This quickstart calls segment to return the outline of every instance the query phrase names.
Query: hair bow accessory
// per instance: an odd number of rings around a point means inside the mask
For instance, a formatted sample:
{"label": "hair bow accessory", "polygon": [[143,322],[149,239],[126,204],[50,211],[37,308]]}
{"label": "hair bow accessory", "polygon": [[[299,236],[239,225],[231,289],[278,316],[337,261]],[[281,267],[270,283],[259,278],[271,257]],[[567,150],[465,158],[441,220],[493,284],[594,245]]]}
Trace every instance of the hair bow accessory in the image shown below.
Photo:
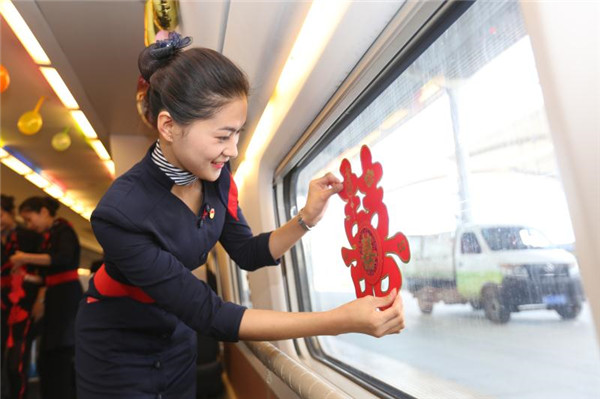
{"label": "hair bow accessory", "polygon": [[175,32],[169,32],[168,39],[160,40],[155,43],[151,45],[150,53],[154,58],[159,59],[169,58],[171,56],[191,44],[192,38],[188,36],[183,38],[179,33]]}

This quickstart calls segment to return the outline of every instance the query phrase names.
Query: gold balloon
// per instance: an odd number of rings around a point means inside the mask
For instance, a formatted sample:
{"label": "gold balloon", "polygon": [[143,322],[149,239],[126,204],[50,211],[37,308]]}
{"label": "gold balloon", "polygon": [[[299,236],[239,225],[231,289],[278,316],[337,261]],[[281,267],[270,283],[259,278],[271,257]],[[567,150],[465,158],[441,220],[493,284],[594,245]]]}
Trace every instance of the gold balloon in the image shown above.
{"label": "gold balloon", "polygon": [[51,144],[54,149],[58,151],[64,151],[70,147],[71,143],[71,139],[68,133],[68,128],[54,135],[52,139]]}
{"label": "gold balloon", "polygon": [[163,30],[171,31],[175,30],[178,24],[178,0],[153,0],[154,22],[157,26]]}
{"label": "gold balloon", "polygon": [[151,44],[155,42],[155,36],[158,30],[154,23],[154,17],[152,0],[147,0],[145,4],[144,13],[144,38],[145,46],[147,47]]}
{"label": "gold balloon", "polygon": [[4,92],[8,87],[10,84],[10,76],[6,68],[2,65],[0,65],[0,92]]}
{"label": "gold balloon", "polygon": [[38,101],[34,110],[26,112],[22,114],[18,121],[17,126],[18,128],[23,134],[30,135],[36,134],[42,128],[43,120],[39,112],[39,110],[44,100],[43,95]]}

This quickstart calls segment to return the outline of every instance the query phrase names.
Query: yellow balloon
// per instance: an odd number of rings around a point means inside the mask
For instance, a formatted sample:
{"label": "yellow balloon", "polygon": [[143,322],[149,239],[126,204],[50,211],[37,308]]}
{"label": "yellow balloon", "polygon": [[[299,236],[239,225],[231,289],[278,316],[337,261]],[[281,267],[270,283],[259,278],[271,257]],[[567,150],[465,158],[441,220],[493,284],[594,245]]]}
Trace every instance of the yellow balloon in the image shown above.
{"label": "yellow balloon", "polygon": [[175,30],[178,24],[178,0],[153,0],[154,22],[157,26],[163,30],[171,31]]}
{"label": "yellow balloon", "polygon": [[67,133],[63,131],[54,135],[52,139],[51,144],[54,149],[58,151],[64,151],[70,147],[71,143],[71,139],[68,133]]}
{"label": "yellow balloon", "polygon": [[17,126],[18,128],[23,134],[30,135],[36,134],[41,129],[43,122],[42,116],[40,115],[39,110],[44,100],[43,95],[38,101],[34,110],[26,112],[22,114],[18,121]]}
{"label": "yellow balloon", "polygon": [[21,115],[19,119],[17,124],[18,128],[23,134],[30,135],[36,134],[41,129],[43,122],[42,118],[40,114],[34,111],[28,111]]}

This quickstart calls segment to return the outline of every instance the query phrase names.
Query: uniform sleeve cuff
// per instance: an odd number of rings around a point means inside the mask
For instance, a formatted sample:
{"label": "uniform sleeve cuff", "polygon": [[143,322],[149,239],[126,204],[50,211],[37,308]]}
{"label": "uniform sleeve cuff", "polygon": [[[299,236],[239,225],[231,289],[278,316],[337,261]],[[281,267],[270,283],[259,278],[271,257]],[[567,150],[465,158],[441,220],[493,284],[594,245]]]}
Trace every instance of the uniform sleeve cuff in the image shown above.
{"label": "uniform sleeve cuff", "polygon": [[244,313],[247,308],[237,304],[229,302],[224,302],[217,314],[215,316],[211,328],[211,335],[220,340],[228,342],[237,342],[239,339],[239,330],[242,318]]}
{"label": "uniform sleeve cuff", "polygon": [[269,248],[269,242],[270,236],[273,232],[269,232],[265,233],[262,233],[257,236],[257,238],[259,241],[259,245],[262,250],[258,252],[263,255],[260,260],[260,265],[279,265],[281,260],[282,259],[275,259],[273,258]]}

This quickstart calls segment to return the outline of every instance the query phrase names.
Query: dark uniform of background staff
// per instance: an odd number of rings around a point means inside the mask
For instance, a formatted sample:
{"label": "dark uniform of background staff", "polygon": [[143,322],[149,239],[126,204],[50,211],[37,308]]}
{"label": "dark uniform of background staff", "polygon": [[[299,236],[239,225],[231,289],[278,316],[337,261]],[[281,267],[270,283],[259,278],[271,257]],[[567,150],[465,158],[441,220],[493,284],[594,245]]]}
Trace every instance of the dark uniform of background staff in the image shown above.
{"label": "dark uniform of background staff", "polygon": [[[9,334],[8,318],[12,308],[12,303],[9,298],[11,290],[11,274],[12,264],[8,261],[17,250],[27,252],[38,252],[42,241],[41,235],[25,228],[15,221],[14,197],[1,194],[1,201],[2,216],[1,221],[2,225],[1,270],[2,281],[1,290],[1,328],[2,350],[2,398],[25,398],[27,394],[27,384],[31,353],[31,346],[36,330],[33,319],[32,310],[37,299],[41,283],[35,283],[31,281],[24,281],[22,285],[24,292],[24,297],[16,304],[30,315],[24,320],[12,325],[12,347],[7,348],[7,341]],[[37,274],[37,268],[30,266],[25,266],[28,273]]]}
{"label": "dark uniform of background staff", "polygon": [[[40,386],[43,399],[69,399],[75,397],[74,350],[74,327],[77,308],[83,294],[81,284],[77,276],[77,271],[80,260],[80,245],[76,233],[69,222],[55,215],[60,203],[51,197],[30,197],[19,206],[19,211],[29,228],[36,228],[38,232],[43,232],[44,239],[41,248],[41,253],[46,255],[46,261],[30,254],[22,254],[31,263],[37,263],[44,268],[46,289],[39,362]],[[47,226],[45,230],[40,230]]]}

